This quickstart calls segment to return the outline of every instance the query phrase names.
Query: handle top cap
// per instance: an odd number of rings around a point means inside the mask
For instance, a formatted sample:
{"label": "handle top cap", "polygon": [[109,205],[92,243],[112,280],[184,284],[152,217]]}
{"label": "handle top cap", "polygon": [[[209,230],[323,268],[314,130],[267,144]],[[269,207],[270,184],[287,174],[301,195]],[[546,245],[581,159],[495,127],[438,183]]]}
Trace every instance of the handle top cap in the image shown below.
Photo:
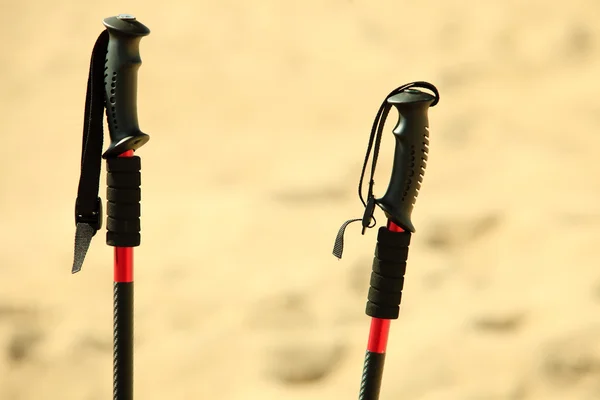
{"label": "handle top cap", "polygon": [[150,32],[149,28],[148,28],[137,20],[134,15],[128,14],[121,14],[111,17],[105,18],[103,21],[103,25],[107,28],[111,30],[119,32],[126,35],[133,36],[147,36]]}
{"label": "handle top cap", "polygon": [[428,93],[413,89],[407,89],[387,99],[388,104],[404,104],[421,102],[434,101],[435,97]]}

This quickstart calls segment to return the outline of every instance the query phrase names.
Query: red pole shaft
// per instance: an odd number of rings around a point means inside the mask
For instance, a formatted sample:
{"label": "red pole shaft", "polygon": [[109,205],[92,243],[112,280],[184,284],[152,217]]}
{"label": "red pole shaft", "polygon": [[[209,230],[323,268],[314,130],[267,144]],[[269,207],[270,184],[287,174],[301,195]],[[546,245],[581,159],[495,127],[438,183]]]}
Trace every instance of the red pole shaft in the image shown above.
{"label": "red pole shaft", "polygon": [[114,252],[114,282],[133,282],[133,247],[115,247]]}

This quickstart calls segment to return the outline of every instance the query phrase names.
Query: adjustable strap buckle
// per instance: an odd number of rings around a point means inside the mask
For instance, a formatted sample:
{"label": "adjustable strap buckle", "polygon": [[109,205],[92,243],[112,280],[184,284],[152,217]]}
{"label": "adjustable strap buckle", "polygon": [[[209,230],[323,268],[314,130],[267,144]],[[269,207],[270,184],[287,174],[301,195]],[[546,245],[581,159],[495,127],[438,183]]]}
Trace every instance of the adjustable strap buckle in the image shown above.
{"label": "adjustable strap buckle", "polygon": [[102,228],[103,212],[102,201],[100,197],[97,197],[94,211],[90,214],[83,215],[79,211],[79,199],[76,200],[75,211],[75,219],[76,225],[81,223],[86,224],[93,228],[95,232],[96,232]]}

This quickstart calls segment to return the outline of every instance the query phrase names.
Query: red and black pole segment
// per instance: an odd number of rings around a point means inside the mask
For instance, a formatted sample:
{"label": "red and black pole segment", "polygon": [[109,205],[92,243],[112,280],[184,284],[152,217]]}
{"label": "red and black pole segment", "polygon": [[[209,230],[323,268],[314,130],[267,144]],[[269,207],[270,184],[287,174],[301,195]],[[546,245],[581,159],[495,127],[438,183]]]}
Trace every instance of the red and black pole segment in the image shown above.
{"label": "red and black pole segment", "polygon": [[[415,229],[411,220],[411,216],[422,181],[427,163],[429,145],[428,110],[439,102],[439,93],[434,86],[426,82],[416,82],[400,87],[389,94],[378,112],[372,131],[358,192],[365,207],[365,213],[362,219],[363,229],[374,227],[372,223],[375,206],[380,206],[388,220],[386,226],[379,227],[366,308],[366,314],[372,318],[360,389],[359,400],[378,400],[380,391],[391,319],[398,319],[411,236]],[[393,131],[395,142],[394,160],[389,184],[385,193],[381,198],[376,198],[373,194],[375,168],[385,120],[391,107],[395,107],[399,114],[399,120]],[[366,203],[362,197],[362,182],[374,140],[374,149],[368,197]],[[352,220],[344,224],[340,230],[333,254],[341,258],[343,242],[341,238],[345,228]],[[434,95],[415,89],[416,86],[432,91]]]}
{"label": "red and black pole segment", "polygon": [[[133,400],[133,323],[134,319],[133,262],[133,248],[139,246],[141,241],[140,217],[141,213],[141,159],[133,153],[147,142],[150,137],[139,129],[137,111],[137,75],[141,62],[139,48],[140,40],[151,32],[132,15],[122,14],[103,20],[105,29],[98,38],[92,54],[88,84],[84,125],[81,172],[76,205],[76,221],[75,256],[72,272],[77,273],[81,268],[92,238],[102,226],[102,200],[98,197],[101,157],[107,161],[107,226],[106,243],[114,248],[113,399],[118,400]],[[102,154],[103,134],[102,130],[104,109],[108,122],[110,141],[107,150]]]}

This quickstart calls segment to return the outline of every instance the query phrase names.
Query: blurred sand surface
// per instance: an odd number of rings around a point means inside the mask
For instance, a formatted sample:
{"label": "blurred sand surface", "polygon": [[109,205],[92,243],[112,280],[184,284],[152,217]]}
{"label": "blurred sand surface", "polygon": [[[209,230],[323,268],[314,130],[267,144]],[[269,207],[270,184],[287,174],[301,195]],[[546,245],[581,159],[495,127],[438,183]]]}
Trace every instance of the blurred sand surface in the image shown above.
{"label": "blurred sand surface", "polygon": [[[112,394],[112,249],[104,244],[103,231],[95,238],[82,272],[72,277],[73,209],[78,177],[85,89],[91,49],[106,16],[132,12],[153,32],[141,42],[142,65],[139,71],[139,121],[152,140],[138,152],[143,161],[142,244],[136,251],[136,399],[315,400],[357,398],[368,325],[364,309],[376,229],[361,237],[357,225],[348,229],[345,257],[339,263],[331,254],[334,237],[343,220],[363,214],[355,191],[371,124],[383,96],[396,86],[415,80],[427,80],[440,88],[441,103],[430,111],[430,161],[413,217],[415,226],[400,320],[393,321],[381,400],[600,400],[600,162],[597,155],[600,144],[600,3],[591,0],[551,1],[369,1],[365,0],[247,1],[1,1],[0,93],[2,145],[0,149],[0,400],[106,400]],[[378,195],[386,188],[392,156],[394,113],[390,114],[375,186]]]}

